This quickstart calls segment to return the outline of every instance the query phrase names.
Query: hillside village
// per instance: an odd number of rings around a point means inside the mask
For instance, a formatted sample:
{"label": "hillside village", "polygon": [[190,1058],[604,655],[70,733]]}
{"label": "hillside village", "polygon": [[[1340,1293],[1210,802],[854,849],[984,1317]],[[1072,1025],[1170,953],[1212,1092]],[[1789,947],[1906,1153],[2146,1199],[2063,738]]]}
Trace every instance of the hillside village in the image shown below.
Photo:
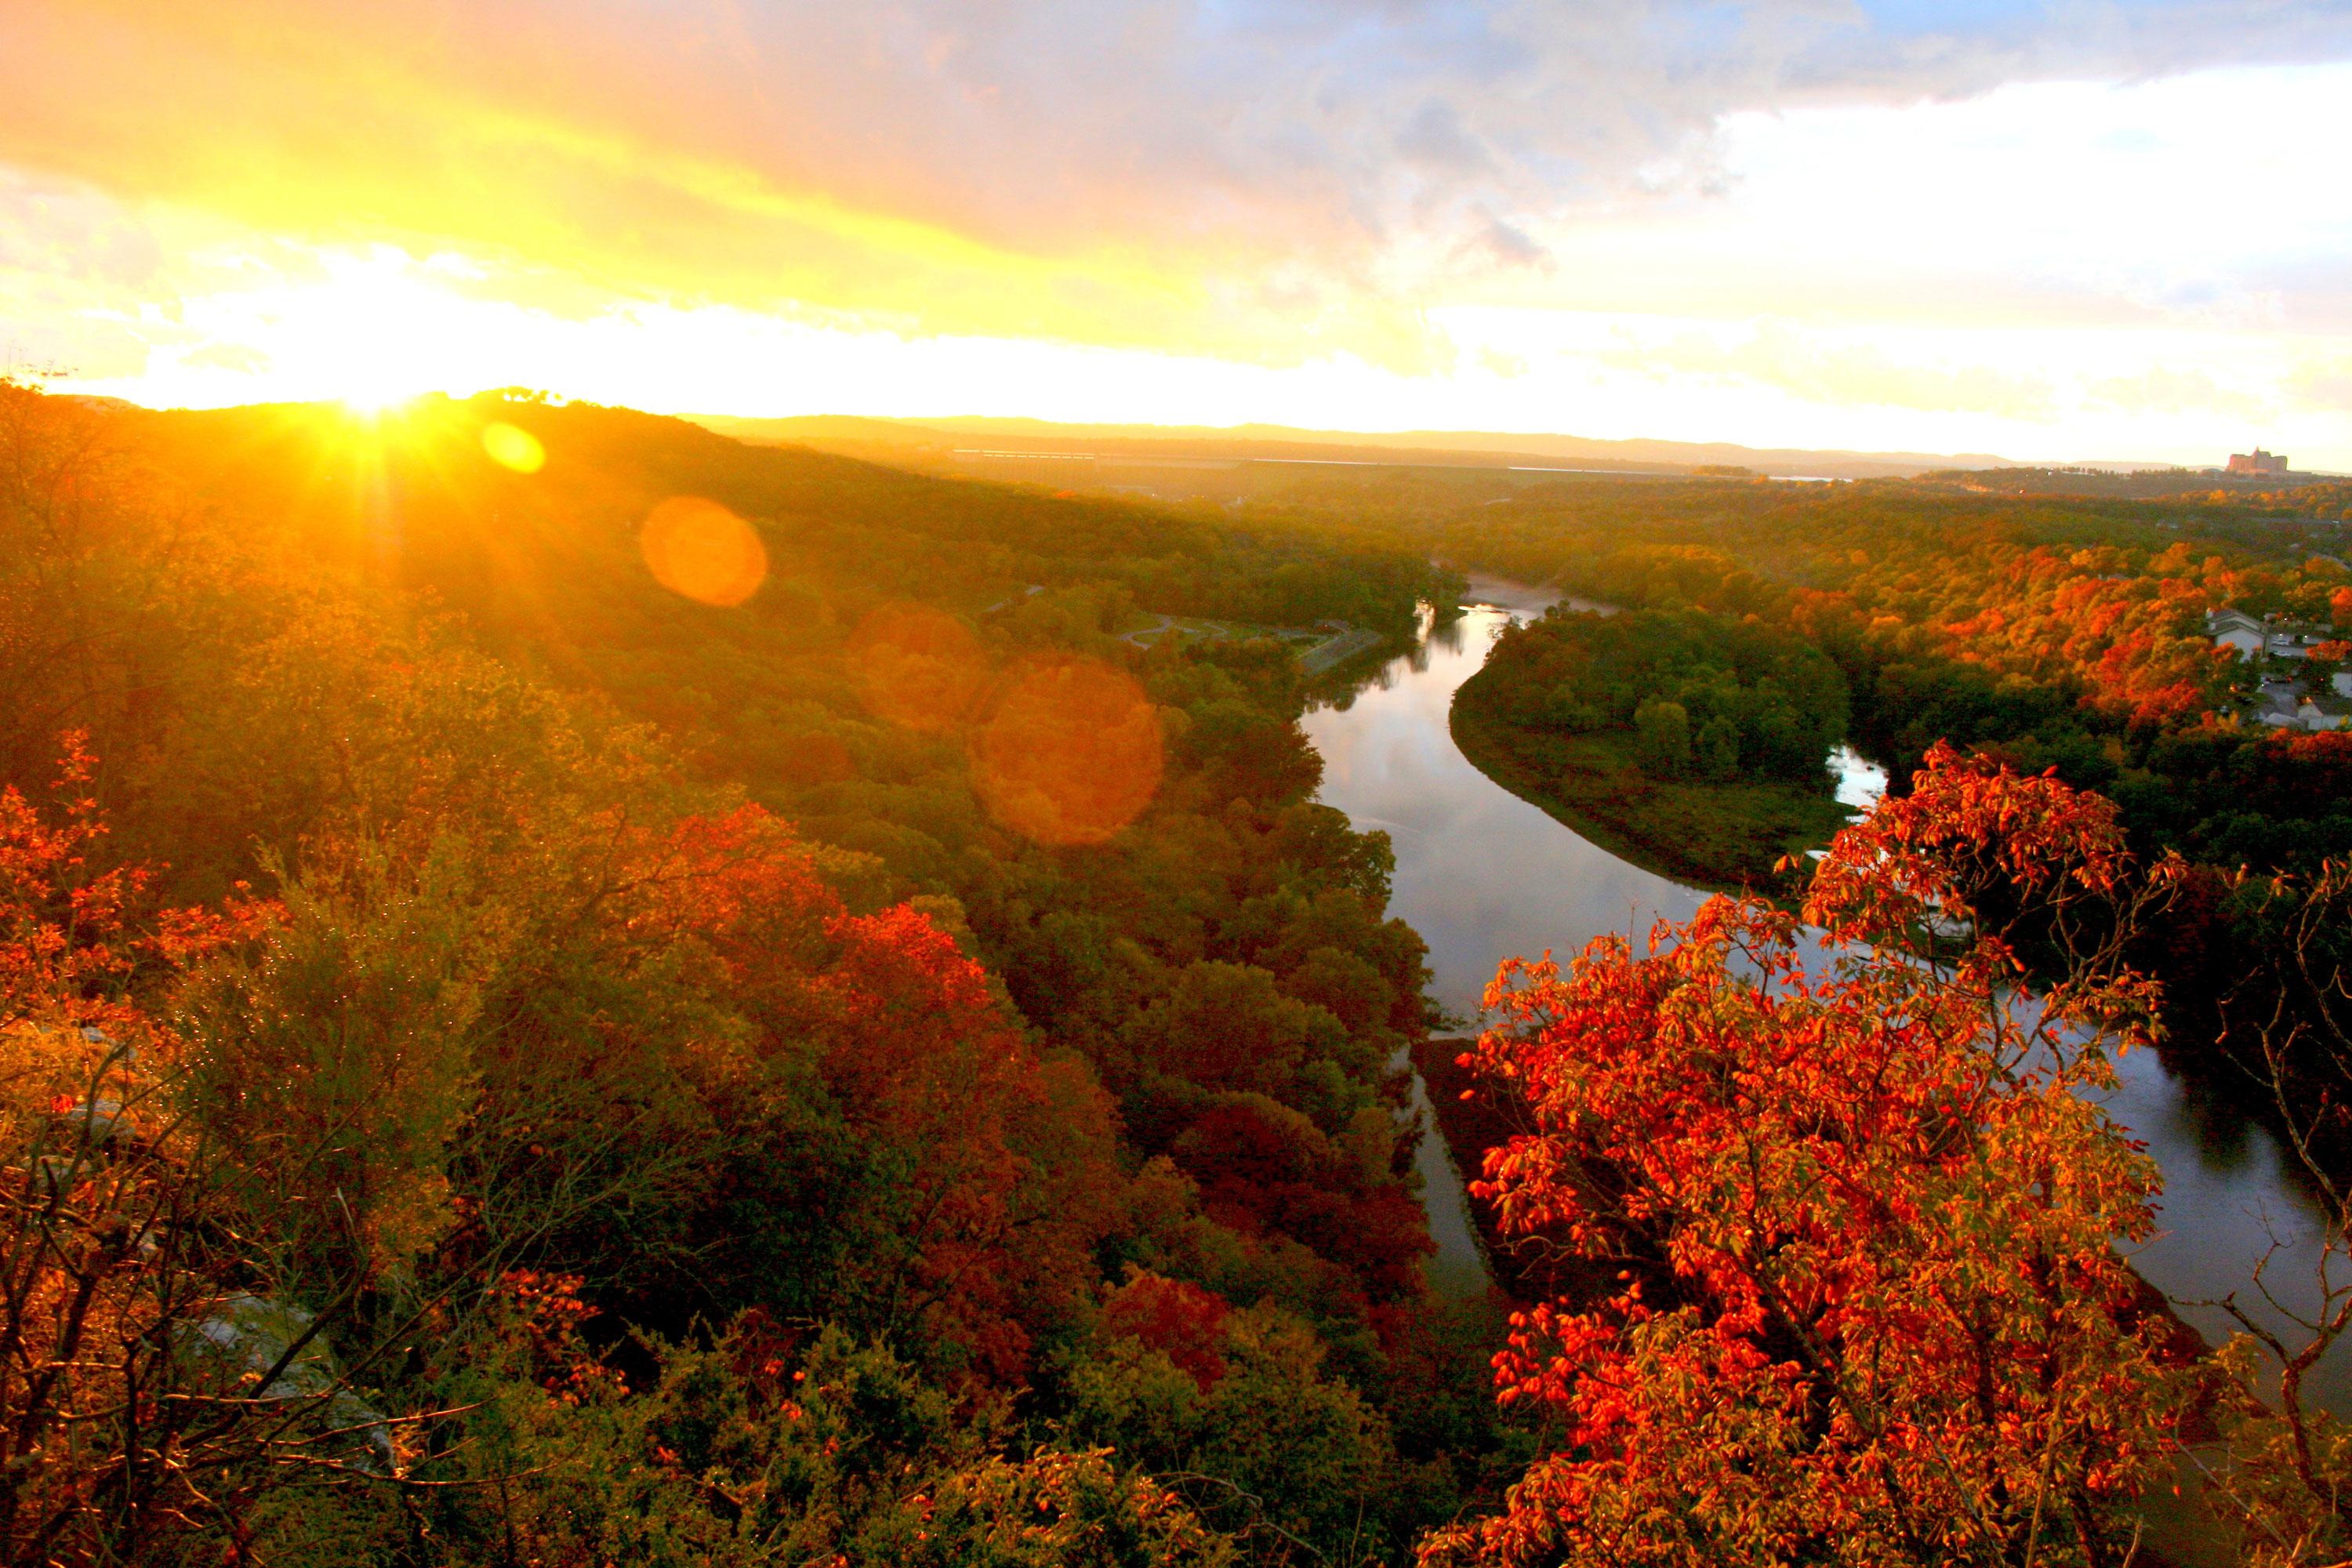
{"label": "hillside village", "polygon": [[2207,615],[2207,630],[2218,648],[2229,647],[2255,680],[2246,718],[2273,727],[2329,731],[2352,722],[2352,670],[2344,667],[2352,645],[2335,637],[2333,628],[2279,616],[2258,617],[2239,609],[2223,609]]}

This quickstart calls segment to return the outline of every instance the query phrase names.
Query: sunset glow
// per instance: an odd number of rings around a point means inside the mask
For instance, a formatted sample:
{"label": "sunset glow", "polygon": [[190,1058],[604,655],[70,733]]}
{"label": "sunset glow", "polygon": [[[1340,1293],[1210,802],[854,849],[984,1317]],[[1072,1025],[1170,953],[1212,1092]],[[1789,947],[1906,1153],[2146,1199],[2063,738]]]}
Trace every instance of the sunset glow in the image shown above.
{"label": "sunset glow", "polygon": [[200,7],[31,2],[0,18],[0,342],[16,366],[61,371],[58,385],[163,405],[329,398],[376,409],[419,392],[521,384],[641,407],[719,413],[1025,414],[1061,419],[1494,429],[2205,463],[2257,437],[2314,466],[2352,467],[2352,195],[2288,152],[2333,146],[2352,86],[2352,27],[2325,9],[2277,8],[2240,23],[2158,4],[2124,6],[2103,29],[2034,6],[1932,18],[1887,4],[1836,18],[1767,5],[1715,26],[1669,7],[1653,25],[1502,4],[1290,15],[1282,5],[1171,10],[1149,28],[1034,0],[981,17],[944,5],[908,12],[904,31],[855,8],[611,6],[594,20],[509,8],[449,18],[399,0],[342,10],[268,0]]}
{"label": "sunset glow", "polygon": [[0,1564],[1004,1568],[2352,1568],[2352,0],[0,0]]}

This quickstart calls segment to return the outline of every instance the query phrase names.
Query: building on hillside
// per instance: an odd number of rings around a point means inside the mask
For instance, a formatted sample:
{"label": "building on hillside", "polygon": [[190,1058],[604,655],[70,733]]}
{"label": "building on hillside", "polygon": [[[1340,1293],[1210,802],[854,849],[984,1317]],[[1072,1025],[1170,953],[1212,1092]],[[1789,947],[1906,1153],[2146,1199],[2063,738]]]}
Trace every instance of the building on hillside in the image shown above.
{"label": "building on hillside", "polygon": [[2283,476],[2289,472],[2289,459],[2284,456],[2273,454],[2258,447],[2250,454],[2231,454],[2228,459],[2227,469],[2228,473],[2255,476]]}
{"label": "building on hillside", "polygon": [[2256,695],[2254,715],[2260,722],[2275,727],[2300,727],[2299,712],[2305,697],[2300,683],[2282,681],[2264,681]]}
{"label": "building on hillside", "polygon": [[2227,609],[2208,613],[2207,630],[2217,647],[2230,647],[2239,658],[2263,656],[2284,659],[2305,659],[2327,637],[2326,629],[2307,623],[2285,620],[2275,616],[2259,619],[2241,610]]}
{"label": "building on hillside", "polygon": [[2226,608],[2208,615],[2208,633],[2218,647],[2229,647],[2241,658],[2258,656],[2265,650],[2266,629],[2260,621],[2243,612]]}
{"label": "building on hillside", "polygon": [[2321,731],[2345,728],[2352,708],[2331,690],[2315,698],[2299,680],[2265,680],[2256,694],[2251,716],[2258,722],[2273,728]]}

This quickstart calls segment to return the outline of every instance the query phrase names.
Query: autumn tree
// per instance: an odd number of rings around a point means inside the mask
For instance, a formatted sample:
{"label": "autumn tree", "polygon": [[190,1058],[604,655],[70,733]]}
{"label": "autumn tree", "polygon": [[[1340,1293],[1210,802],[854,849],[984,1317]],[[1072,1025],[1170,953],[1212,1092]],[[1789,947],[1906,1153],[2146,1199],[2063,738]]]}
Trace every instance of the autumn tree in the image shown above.
{"label": "autumn tree", "polygon": [[2210,1499],[2238,1534],[2242,1562],[2258,1568],[2305,1568],[2352,1557],[2352,1428],[2317,1402],[2319,1373],[2352,1328],[2352,865],[2329,860],[2307,876],[2232,879],[2228,895],[2244,908],[2243,964],[2221,990],[2216,1008],[2225,1072],[2251,1094],[2283,1142],[2315,1213],[2317,1247],[2274,1240],[2247,1284],[2218,1302],[2240,1330],[2218,1357],[2234,1394],[2221,1404],[2222,1451],[2204,1464]]}
{"label": "autumn tree", "polygon": [[1496,1205],[1504,1231],[1615,1274],[1592,1299],[1549,1299],[1517,1315],[1496,1366],[1502,1400],[1551,1411],[1564,1438],[1514,1487],[1497,1517],[1439,1532],[1423,1550],[1424,1563],[2122,1563],[2132,1548],[2128,1504],[2171,1448],[2179,1390],[2166,1363],[2166,1330],[2116,1248],[2150,1235],[2159,1173],[2083,1090],[2112,1083],[2111,1053],[2148,1043],[2151,988],[2120,963],[2120,941],[2161,896],[2161,882],[2135,873],[2107,802],[1938,748],[1909,797],[1889,801],[1835,842],[1798,919],[1760,903],[1714,900],[1686,926],[1660,926],[1645,951],[1605,936],[1570,963],[1507,963],[1487,997],[1503,1018],[1468,1058],[1530,1129],[1491,1152],[1475,1193]]}
{"label": "autumn tree", "polygon": [[[130,982],[168,983],[184,967],[253,940],[275,917],[262,905],[217,913],[155,909],[145,868],[102,864],[106,823],[89,793],[95,760],[68,735],[57,805],[45,811],[12,786],[0,790],[0,1556],[12,1563],[173,1562],[239,1549],[255,1512],[295,1489],[396,1486],[401,1433],[427,1413],[392,1417],[360,1400],[328,1334],[362,1364],[378,1351],[346,1335],[348,1295],[310,1310],[282,1295],[233,1154],[190,1114],[185,1037],[143,1005]],[[307,1164],[331,1152],[314,1136],[290,1153]]]}
{"label": "autumn tree", "polygon": [[1272,1565],[1318,1562],[1365,1566],[1392,1558],[1405,1543],[1410,1492],[1385,1420],[1324,1365],[1326,1351],[1304,1322],[1270,1307],[1229,1313],[1218,1297],[1146,1274],[1138,1276],[1111,1296],[1104,1324],[1108,1342],[1073,1368],[1065,1441],[1109,1447],[1118,1461],[1152,1476],[1244,1547],[1249,1560]]}
{"label": "autumn tree", "polygon": [[[476,1475],[516,1460],[533,1479],[524,1487],[465,1486],[443,1494],[442,1544],[457,1561],[644,1563],[664,1568],[746,1568],[779,1563],[925,1568],[1223,1568],[1239,1558],[1232,1543],[1160,1480],[1119,1465],[1107,1449],[1015,1448],[1001,1406],[971,1411],[882,1346],[860,1346],[835,1329],[797,1350],[773,1322],[751,1314],[707,1344],[667,1344],[659,1381],[630,1395],[608,1381],[571,1398],[518,1409],[495,1454],[452,1454],[452,1468]],[[577,1352],[577,1334],[557,1327],[547,1349]]]}

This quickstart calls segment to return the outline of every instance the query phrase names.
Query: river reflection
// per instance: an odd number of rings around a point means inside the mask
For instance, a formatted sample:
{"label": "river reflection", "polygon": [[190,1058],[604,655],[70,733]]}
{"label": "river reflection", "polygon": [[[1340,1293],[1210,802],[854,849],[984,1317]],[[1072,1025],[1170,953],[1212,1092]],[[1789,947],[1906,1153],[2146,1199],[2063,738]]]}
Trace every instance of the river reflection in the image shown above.
{"label": "river reflection", "polygon": [[[1504,957],[1553,952],[1564,958],[1603,931],[1644,932],[1657,919],[1686,920],[1705,895],[1627,864],[1489,781],[1454,746],[1448,723],[1454,691],[1481,666],[1497,632],[1512,619],[1537,616],[1561,596],[1492,579],[1473,578],[1468,611],[1344,700],[1309,711],[1303,726],[1326,763],[1320,799],[1346,812],[1359,827],[1388,830],[1396,851],[1393,909],[1428,941],[1434,997],[1451,1015],[1475,1021],[1485,986]],[[2252,1275],[2276,1237],[2281,1248],[2267,1282],[2290,1306],[2315,1301],[2322,1236],[2315,1210],[2291,1179],[2275,1142],[2242,1118],[2191,1099],[2153,1052],[2133,1052],[2119,1064],[2120,1086],[2105,1101],[2111,1115],[2147,1143],[2165,1173],[2161,1235],[2135,1256],[2142,1274],[2178,1300],[2188,1321],[2218,1342],[2231,1327],[2225,1312],[2196,1304],[2233,1291],[2251,1298]],[[1421,1163],[1440,1256],[1434,1270],[1441,1289],[1474,1290],[1482,1276],[1458,1183],[1435,1137],[1424,1141]],[[1849,752],[1840,755],[1840,798],[1860,808],[1885,788],[1884,773]],[[2347,1357],[2334,1357],[2316,1381],[2323,1399],[2343,1409]]]}
{"label": "river reflection", "polygon": [[1705,896],[1634,867],[1581,838],[1534,806],[1492,783],[1460,752],[1449,732],[1453,692],[1481,667],[1496,633],[1513,617],[1538,615],[1559,596],[1474,578],[1472,607],[1411,655],[1394,661],[1345,706],[1310,710],[1303,726],[1325,761],[1321,800],[1346,812],[1358,827],[1387,830],[1396,851],[1393,908],[1430,945],[1433,996],[1450,1014],[1474,1019],[1486,984],[1502,957],[1556,949],[1563,958],[1595,934],[1612,930],[1646,930],[1656,919],[1686,920]]}

